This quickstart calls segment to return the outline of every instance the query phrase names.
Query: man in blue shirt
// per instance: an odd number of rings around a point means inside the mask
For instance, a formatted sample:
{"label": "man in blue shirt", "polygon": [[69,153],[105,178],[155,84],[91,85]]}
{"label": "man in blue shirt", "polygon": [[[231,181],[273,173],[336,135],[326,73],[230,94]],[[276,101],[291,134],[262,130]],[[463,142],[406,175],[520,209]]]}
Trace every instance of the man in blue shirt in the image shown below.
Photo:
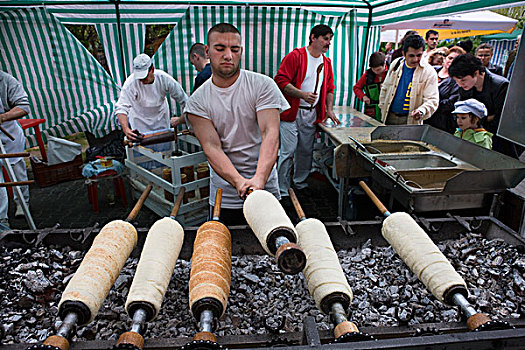
{"label": "man in blue shirt", "polygon": [[410,35],[405,40],[403,46],[403,52],[404,56],[393,61],[381,89],[379,104],[382,114],[382,122],[389,125],[423,124],[423,120],[431,117],[437,108],[439,103],[439,97],[437,75],[435,70],[426,62],[422,58],[425,43],[422,37],[418,35]]}
{"label": "man in blue shirt", "polygon": [[[195,68],[199,73],[196,77],[194,81],[194,86],[192,92],[192,94],[207,80],[211,77],[212,73],[211,66],[208,58],[205,51],[205,45],[201,43],[196,43],[191,46],[189,54],[189,61]],[[170,123],[172,127],[177,127],[177,125],[186,123],[185,119],[182,115],[181,117],[176,116],[172,117]]]}
{"label": "man in blue shirt", "polygon": [[211,67],[209,61],[205,52],[205,48],[204,44],[200,43],[194,43],[190,49],[189,58],[190,62],[195,68],[199,73],[195,79],[192,93],[194,93],[206,80],[210,78],[212,74]]}

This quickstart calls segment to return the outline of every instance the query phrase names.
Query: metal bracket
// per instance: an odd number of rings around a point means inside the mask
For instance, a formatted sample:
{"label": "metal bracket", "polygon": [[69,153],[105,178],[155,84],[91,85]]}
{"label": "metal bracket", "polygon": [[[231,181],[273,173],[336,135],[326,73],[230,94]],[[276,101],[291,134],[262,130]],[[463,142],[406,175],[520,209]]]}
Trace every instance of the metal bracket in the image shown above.
{"label": "metal bracket", "polygon": [[97,221],[92,227],[86,228],[83,230],[81,232],[78,236],[74,236],[72,232],[70,231],[69,235],[72,240],[76,242],[82,243],[86,242],[85,241],[93,232],[95,230],[99,227],[99,223]]}
{"label": "metal bracket", "polygon": [[426,231],[432,231],[431,225],[430,225],[429,221],[424,218],[416,218],[415,215],[412,215],[416,221],[417,222],[418,220],[420,224],[424,227]]}
{"label": "metal bracket", "polygon": [[451,213],[446,213],[447,217],[452,218],[458,222],[461,226],[467,230],[467,232],[471,233],[472,231],[471,225],[464,219],[460,216],[456,215],[452,215]]}
{"label": "metal bracket", "polygon": [[352,228],[349,222],[350,221],[345,220],[340,217],[338,217],[338,220],[340,224],[345,232],[347,234],[351,236],[355,235],[355,231]]}
{"label": "metal bracket", "polygon": [[310,316],[306,316],[303,322],[303,336],[304,334],[303,340],[305,344],[311,347],[316,347],[321,345],[320,337],[314,317]]}
{"label": "metal bracket", "polygon": [[35,247],[39,245],[44,239],[47,236],[53,231],[59,228],[61,224],[57,223],[52,227],[40,230],[40,232],[37,237],[35,241],[34,239],[34,245]]}
{"label": "metal bracket", "polygon": [[420,217],[416,218],[414,214],[413,216],[423,227],[424,225],[425,230],[432,233],[436,233],[440,231],[443,226],[443,222],[440,223],[436,226],[429,222],[426,218]]}

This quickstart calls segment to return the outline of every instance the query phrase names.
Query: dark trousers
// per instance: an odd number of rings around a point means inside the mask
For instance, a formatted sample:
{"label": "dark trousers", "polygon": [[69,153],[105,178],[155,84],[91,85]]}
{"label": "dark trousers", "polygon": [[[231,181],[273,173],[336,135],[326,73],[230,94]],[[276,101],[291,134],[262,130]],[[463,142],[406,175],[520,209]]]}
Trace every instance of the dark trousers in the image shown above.
{"label": "dark trousers", "polygon": [[[233,209],[221,208],[219,220],[221,222],[227,227],[231,226],[248,225],[244,216],[243,209]],[[214,207],[210,205],[209,210],[209,214],[208,219],[212,221]]]}
{"label": "dark trousers", "polygon": [[407,121],[408,115],[402,115],[389,111],[387,118],[385,122],[386,125],[406,125],[407,123]]}

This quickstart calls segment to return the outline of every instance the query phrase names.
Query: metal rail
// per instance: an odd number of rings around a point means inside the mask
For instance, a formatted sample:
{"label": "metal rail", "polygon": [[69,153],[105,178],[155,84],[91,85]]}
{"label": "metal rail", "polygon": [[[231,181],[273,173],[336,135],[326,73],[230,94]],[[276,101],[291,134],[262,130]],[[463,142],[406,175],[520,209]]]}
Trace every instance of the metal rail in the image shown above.
{"label": "metal rail", "polygon": [[[417,222],[421,225],[434,241],[438,241],[457,238],[462,233],[474,230],[482,234],[489,239],[501,238],[512,245],[525,247],[525,238],[521,237],[514,231],[493,217],[488,216],[472,217],[462,217],[454,216],[443,218],[416,218]],[[57,226],[41,230],[13,230],[0,233],[0,246],[29,246],[37,244],[65,246],[69,246],[78,250],[84,250],[89,248],[94,238],[101,230],[97,226],[80,229],[66,229]],[[377,220],[328,222],[325,224],[336,250],[355,248],[370,240],[373,245],[380,246],[388,246],[381,234],[382,219],[378,218]],[[266,254],[259,242],[248,226],[229,226],[232,237],[232,255],[260,254]],[[179,258],[189,260],[192,253],[197,227],[186,227],[183,245]],[[140,238],[137,247],[142,247],[149,228],[136,228]],[[136,248],[131,255],[137,258],[140,254],[140,248]]]}
{"label": "metal rail", "polygon": [[[360,330],[373,336],[378,340],[372,341],[364,341],[341,344],[332,344],[333,336],[332,331],[319,331],[310,316],[303,320],[303,331],[279,334],[248,335],[219,337],[218,342],[227,348],[244,349],[250,349],[270,346],[298,350],[311,350],[312,346],[322,350],[341,349],[428,349],[432,350],[445,349],[449,350],[464,349],[488,350],[497,349],[523,349],[523,343],[525,339],[525,320],[515,319],[504,319],[516,328],[514,329],[479,332],[469,332],[466,326],[462,323],[431,323],[414,326],[384,327],[361,327]],[[179,347],[190,341],[191,337],[181,337],[177,338],[164,338],[146,339],[144,349],[159,350],[171,350]],[[73,342],[70,350],[108,350],[115,344],[113,340],[94,340],[96,341]],[[30,343],[3,345],[2,350],[26,350]],[[419,329],[437,329],[441,334],[435,335],[415,336]]]}

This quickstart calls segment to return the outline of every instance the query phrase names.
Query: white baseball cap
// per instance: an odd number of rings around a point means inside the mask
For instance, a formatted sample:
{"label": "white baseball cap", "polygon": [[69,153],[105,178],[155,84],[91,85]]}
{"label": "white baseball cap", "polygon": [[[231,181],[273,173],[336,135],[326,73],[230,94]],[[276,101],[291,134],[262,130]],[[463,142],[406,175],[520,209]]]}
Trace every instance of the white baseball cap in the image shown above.
{"label": "white baseball cap", "polygon": [[133,63],[133,68],[134,78],[137,79],[143,79],[147,76],[149,69],[153,63],[151,58],[146,54],[140,54],[134,58]]}

